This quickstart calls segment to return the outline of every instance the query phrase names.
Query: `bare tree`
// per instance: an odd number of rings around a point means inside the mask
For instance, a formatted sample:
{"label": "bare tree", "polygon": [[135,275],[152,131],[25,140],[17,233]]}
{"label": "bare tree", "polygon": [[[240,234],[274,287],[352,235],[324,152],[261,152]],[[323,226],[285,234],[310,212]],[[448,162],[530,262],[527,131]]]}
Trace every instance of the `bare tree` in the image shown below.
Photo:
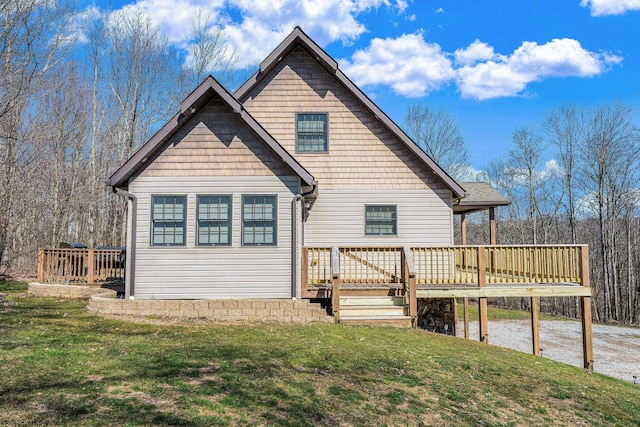
{"label": "bare tree", "polygon": [[184,68],[187,75],[193,76],[184,80],[188,86],[187,89],[191,90],[205,79],[209,74],[214,75],[219,81],[224,82],[233,78],[233,68],[238,61],[238,57],[229,43],[225,40],[225,36],[223,30],[209,25],[210,15],[204,12],[200,9],[194,19],[192,25],[190,41],[188,49],[189,55]]}
{"label": "bare tree", "polygon": [[460,179],[469,162],[468,155],[464,139],[461,134],[457,121],[447,112],[441,109],[434,111],[425,106],[415,104],[409,107],[405,116],[404,126],[407,133],[429,156],[441,166],[454,178]]}
{"label": "bare tree", "polygon": [[0,268],[7,267],[12,256],[11,247],[17,246],[12,242],[16,216],[16,206],[23,202],[17,198],[24,183],[20,181],[19,174],[25,162],[29,162],[32,158],[33,151],[29,141],[23,138],[24,121],[33,97],[47,90],[47,86],[40,86],[34,91],[34,83],[43,78],[64,57],[66,42],[62,34],[69,17],[69,11],[63,2],[54,2],[35,0],[6,0],[0,3],[0,213]]}
{"label": "bare tree", "polygon": [[630,215],[633,210],[633,205],[629,203],[638,184],[640,161],[640,136],[637,128],[633,125],[631,108],[622,104],[602,105],[590,114],[587,122],[585,140],[581,150],[584,193],[594,201],[594,208],[598,223],[599,247],[602,265],[602,287],[604,294],[604,320],[614,319],[620,320],[619,308],[621,304],[620,281],[620,261],[617,246],[620,236],[620,219]]}

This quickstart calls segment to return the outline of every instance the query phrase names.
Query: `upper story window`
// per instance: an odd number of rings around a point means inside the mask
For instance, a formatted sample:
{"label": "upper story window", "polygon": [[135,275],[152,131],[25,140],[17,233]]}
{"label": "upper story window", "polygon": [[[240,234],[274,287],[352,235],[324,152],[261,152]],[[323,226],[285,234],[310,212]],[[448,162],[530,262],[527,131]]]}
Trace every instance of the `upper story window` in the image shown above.
{"label": "upper story window", "polygon": [[152,245],[185,245],[186,196],[182,195],[156,195],[152,197]]}
{"label": "upper story window", "polygon": [[268,246],[273,246],[277,245],[277,196],[273,195],[242,195],[242,244],[245,245],[257,246],[261,245]]}
{"label": "upper story window", "polygon": [[197,245],[227,246],[231,244],[231,229],[232,203],[230,195],[197,195]]}
{"label": "upper story window", "polygon": [[397,205],[365,205],[365,235],[397,235]]}
{"label": "upper story window", "polygon": [[328,152],[328,117],[327,113],[298,113],[296,117],[296,152],[305,153]]}

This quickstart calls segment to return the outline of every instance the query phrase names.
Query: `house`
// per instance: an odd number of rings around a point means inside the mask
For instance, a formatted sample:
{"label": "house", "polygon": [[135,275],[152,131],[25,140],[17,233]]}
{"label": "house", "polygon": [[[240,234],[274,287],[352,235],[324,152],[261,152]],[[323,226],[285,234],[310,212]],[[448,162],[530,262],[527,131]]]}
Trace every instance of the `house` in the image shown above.
{"label": "house", "polygon": [[[593,368],[588,257],[587,245],[497,246],[494,208],[509,203],[488,185],[473,183],[460,185],[425,153],[341,71],[337,63],[297,26],[261,64],[259,70],[232,95],[210,76],[180,104],[180,111],[108,179],[109,186],[129,200],[125,297],[146,304],[152,300],[230,300],[237,305],[244,299],[300,300],[318,298],[329,304],[332,313],[338,321],[397,321],[407,325],[438,325],[431,314],[436,312],[455,326],[455,317],[450,310],[456,297],[465,300],[465,333],[468,337],[467,299],[478,298],[480,342],[488,342],[487,301],[489,297],[531,297],[533,352],[540,355],[538,332],[538,297],[580,297],[582,309],[584,367]],[[490,219],[490,245],[465,246],[465,214],[489,209]],[[454,215],[461,215],[462,246],[453,245]],[[38,277],[45,277],[49,260],[46,249],[41,251]]]}
{"label": "house", "polygon": [[210,76],[183,101],[179,112],[108,180],[115,191],[126,192],[132,202],[128,223],[132,260],[127,282],[127,296],[142,299],[204,298],[296,298],[302,295],[301,270],[302,246],[441,246],[453,244],[453,205],[465,195],[465,190],[432,160],[339,69],[338,63],[316,44],[298,27],[261,63],[258,71],[232,95]]}

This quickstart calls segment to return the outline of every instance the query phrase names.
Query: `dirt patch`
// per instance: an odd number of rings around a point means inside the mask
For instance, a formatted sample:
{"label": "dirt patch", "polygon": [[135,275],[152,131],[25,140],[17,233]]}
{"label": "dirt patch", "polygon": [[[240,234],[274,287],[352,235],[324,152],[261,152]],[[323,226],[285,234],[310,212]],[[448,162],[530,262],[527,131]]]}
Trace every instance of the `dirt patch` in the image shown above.
{"label": "dirt patch", "polygon": [[[640,384],[640,352],[638,348],[640,341],[640,329],[618,326],[593,324],[594,371],[600,373]],[[583,367],[582,352],[582,338],[581,323],[576,321],[554,321],[540,321],[540,345],[543,357],[579,367]],[[527,320],[497,320],[489,322],[489,343],[494,345],[528,353],[532,353],[531,323]],[[470,322],[470,338],[478,341],[478,322]],[[464,336],[464,327],[462,323],[456,325],[457,336]]]}

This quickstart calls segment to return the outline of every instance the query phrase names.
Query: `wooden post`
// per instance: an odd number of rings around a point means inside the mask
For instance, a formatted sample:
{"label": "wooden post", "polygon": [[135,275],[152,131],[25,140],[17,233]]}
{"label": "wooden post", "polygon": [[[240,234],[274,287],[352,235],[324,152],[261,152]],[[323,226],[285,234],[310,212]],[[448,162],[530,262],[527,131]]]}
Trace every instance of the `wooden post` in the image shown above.
{"label": "wooden post", "polygon": [[38,249],[38,255],[37,274],[37,278],[38,282],[42,283],[44,282],[45,272],[45,254],[44,249]]}
{"label": "wooden post", "polygon": [[460,215],[461,221],[461,245],[466,245],[467,243],[467,234],[466,221],[466,217],[465,213]]}
{"label": "wooden post", "polygon": [[[481,343],[488,344],[488,332],[487,297],[479,297],[479,339]],[[478,280],[478,285],[481,289],[486,286],[486,261],[485,246],[479,246],[477,250]]]}
{"label": "wooden post", "polygon": [[[583,364],[584,368],[590,371],[593,371],[594,360],[592,340],[592,325],[591,302],[591,297],[581,297],[582,325],[583,347]],[[581,280],[582,287],[590,287],[589,266],[588,245],[583,245],[581,248],[580,270]]]}
{"label": "wooden post", "polygon": [[468,297],[464,297],[464,335],[465,339],[469,339],[470,338],[469,327],[469,306]]}
{"label": "wooden post", "polygon": [[[495,208],[490,206],[489,211],[489,227],[490,225],[489,234],[489,243],[493,246],[497,245],[496,225],[495,212]],[[488,260],[490,263],[490,270],[495,270],[496,266],[496,257],[495,248],[490,251],[490,260]]]}
{"label": "wooden post", "polygon": [[539,326],[539,301],[537,297],[531,297],[531,310],[532,332],[532,337],[533,355],[540,356]]}
{"label": "wooden post", "polygon": [[489,220],[490,224],[489,237],[490,245],[495,245],[497,244],[496,231],[495,208],[490,206],[489,211]]}
{"label": "wooden post", "polygon": [[95,251],[94,249],[89,249],[88,252],[88,256],[87,261],[86,259],[88,269],[87,274],[87,284],[94,284],[95,282],[95,268],[96,264]]}
{"label": "wooden post", "polygon": [[401,253],[402,270],[403,280],[408,281],[409,294],[408,298],[409,302],[409,315],[411,319],[412,327],[417,327],[417,294],[416,275],[416,271],[413,258],[413,254],[409,246],[404,246]]}
{"label": "wooden post", "polygon": [[332,282],[332,309],[334,317],[336,323],[339,323],[340,315],[340,264],[339,249],[337,246],[333,246],[331,250],[331,260]]}
{"label": "wooden post", "polygon": [[309,272],[308,251],[309,253],[308,247],[303,246],[301,250],[301,292],[303,297],[305,291],[308,289],[309,279]]}

